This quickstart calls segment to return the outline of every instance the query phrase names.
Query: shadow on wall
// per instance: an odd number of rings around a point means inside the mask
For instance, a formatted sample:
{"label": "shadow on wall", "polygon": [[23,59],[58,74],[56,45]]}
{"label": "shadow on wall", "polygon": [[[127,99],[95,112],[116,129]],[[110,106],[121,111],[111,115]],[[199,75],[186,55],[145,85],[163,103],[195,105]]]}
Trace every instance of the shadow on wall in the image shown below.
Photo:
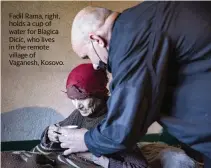
{"label": "shadow on wall", "polygon": [[1,136],[1,141],[9,141],[30,140],[35,140],[40,139],[42,133],[46,127],[50,125],[58,122],[64,119],[64,118],[61,114],[57,113],[54,109],[50,108],[40,107],[23,107],[25,108],[20,108],[12,111],[6,112],[1,114],[1,131],[2,129]]}

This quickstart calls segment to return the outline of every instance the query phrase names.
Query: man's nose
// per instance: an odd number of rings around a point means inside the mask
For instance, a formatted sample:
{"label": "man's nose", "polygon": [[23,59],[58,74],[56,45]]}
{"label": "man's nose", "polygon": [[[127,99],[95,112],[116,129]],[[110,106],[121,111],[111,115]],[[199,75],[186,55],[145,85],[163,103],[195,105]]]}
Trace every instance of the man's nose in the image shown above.
{"label": "man's nose", "polygon": [[100,68],[98,64],[93,64],[93,68],[96,70],[99,70]]}

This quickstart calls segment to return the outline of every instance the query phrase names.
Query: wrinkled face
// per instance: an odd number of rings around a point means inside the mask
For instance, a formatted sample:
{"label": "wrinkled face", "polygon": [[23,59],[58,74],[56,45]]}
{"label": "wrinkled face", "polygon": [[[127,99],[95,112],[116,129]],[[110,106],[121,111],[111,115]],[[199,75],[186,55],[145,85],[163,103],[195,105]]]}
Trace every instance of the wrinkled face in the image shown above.
{"label": "wrinkled face", "polygon": [[80,111],[81,115],[86,117],[94,113],[101,103],[101,100],[96,98],[86,98],[88,99],[84,99],[82,100],[76,99],[72,100],[73,105]]}

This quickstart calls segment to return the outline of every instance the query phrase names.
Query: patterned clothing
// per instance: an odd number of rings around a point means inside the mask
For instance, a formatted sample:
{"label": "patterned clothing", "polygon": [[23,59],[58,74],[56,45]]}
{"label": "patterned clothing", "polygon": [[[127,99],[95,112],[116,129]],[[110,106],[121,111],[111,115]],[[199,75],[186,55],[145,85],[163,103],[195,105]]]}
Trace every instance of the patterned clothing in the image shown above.
{"label": "patterned clothing", "polygon": [[[60,154],[65,150],[61,148],[59,143],[51,142],[48,138],[48,126],[44,131],[41,137],[41,143],[35,147],[32,151],[33,152],[37,153],[37,152],[48,156],[48,160],[50,157],[50,159],[54,158],[55,160],[55,164],[57,165],[62,163],[67,165],[71,167],[80,168],[102,168],[102,167],[95,164],[95,163],[81,157],[76,154],[72,154],[67,156]],[[109,168],[147,168],[147,162],[140,151],[137,146],[133,148],[133,149],[107,156],[109,159]],[[83,117],[78,110],[73,111],[69,117],[62,121],[55,125],[60,126],[77,125],[79,129],[80,128],[83,128],[90,129],[98,125],[106,116],[107,109],[103,108],[97,115],[94,114],[88,117]]]}

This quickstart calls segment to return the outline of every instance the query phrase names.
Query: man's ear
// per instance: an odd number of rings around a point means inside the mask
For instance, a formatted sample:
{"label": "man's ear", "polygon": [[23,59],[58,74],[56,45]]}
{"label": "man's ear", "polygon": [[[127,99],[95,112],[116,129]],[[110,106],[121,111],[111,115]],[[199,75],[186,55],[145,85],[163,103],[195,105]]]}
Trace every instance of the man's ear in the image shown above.
{"label": "man's ear", "polygon": [[106,44],[103,38],[100,36],[93,33],[90,33],[89,35],[89,39],[93,42],[97,42],[99,46],[104,48],[105,46],[106,48]]}

